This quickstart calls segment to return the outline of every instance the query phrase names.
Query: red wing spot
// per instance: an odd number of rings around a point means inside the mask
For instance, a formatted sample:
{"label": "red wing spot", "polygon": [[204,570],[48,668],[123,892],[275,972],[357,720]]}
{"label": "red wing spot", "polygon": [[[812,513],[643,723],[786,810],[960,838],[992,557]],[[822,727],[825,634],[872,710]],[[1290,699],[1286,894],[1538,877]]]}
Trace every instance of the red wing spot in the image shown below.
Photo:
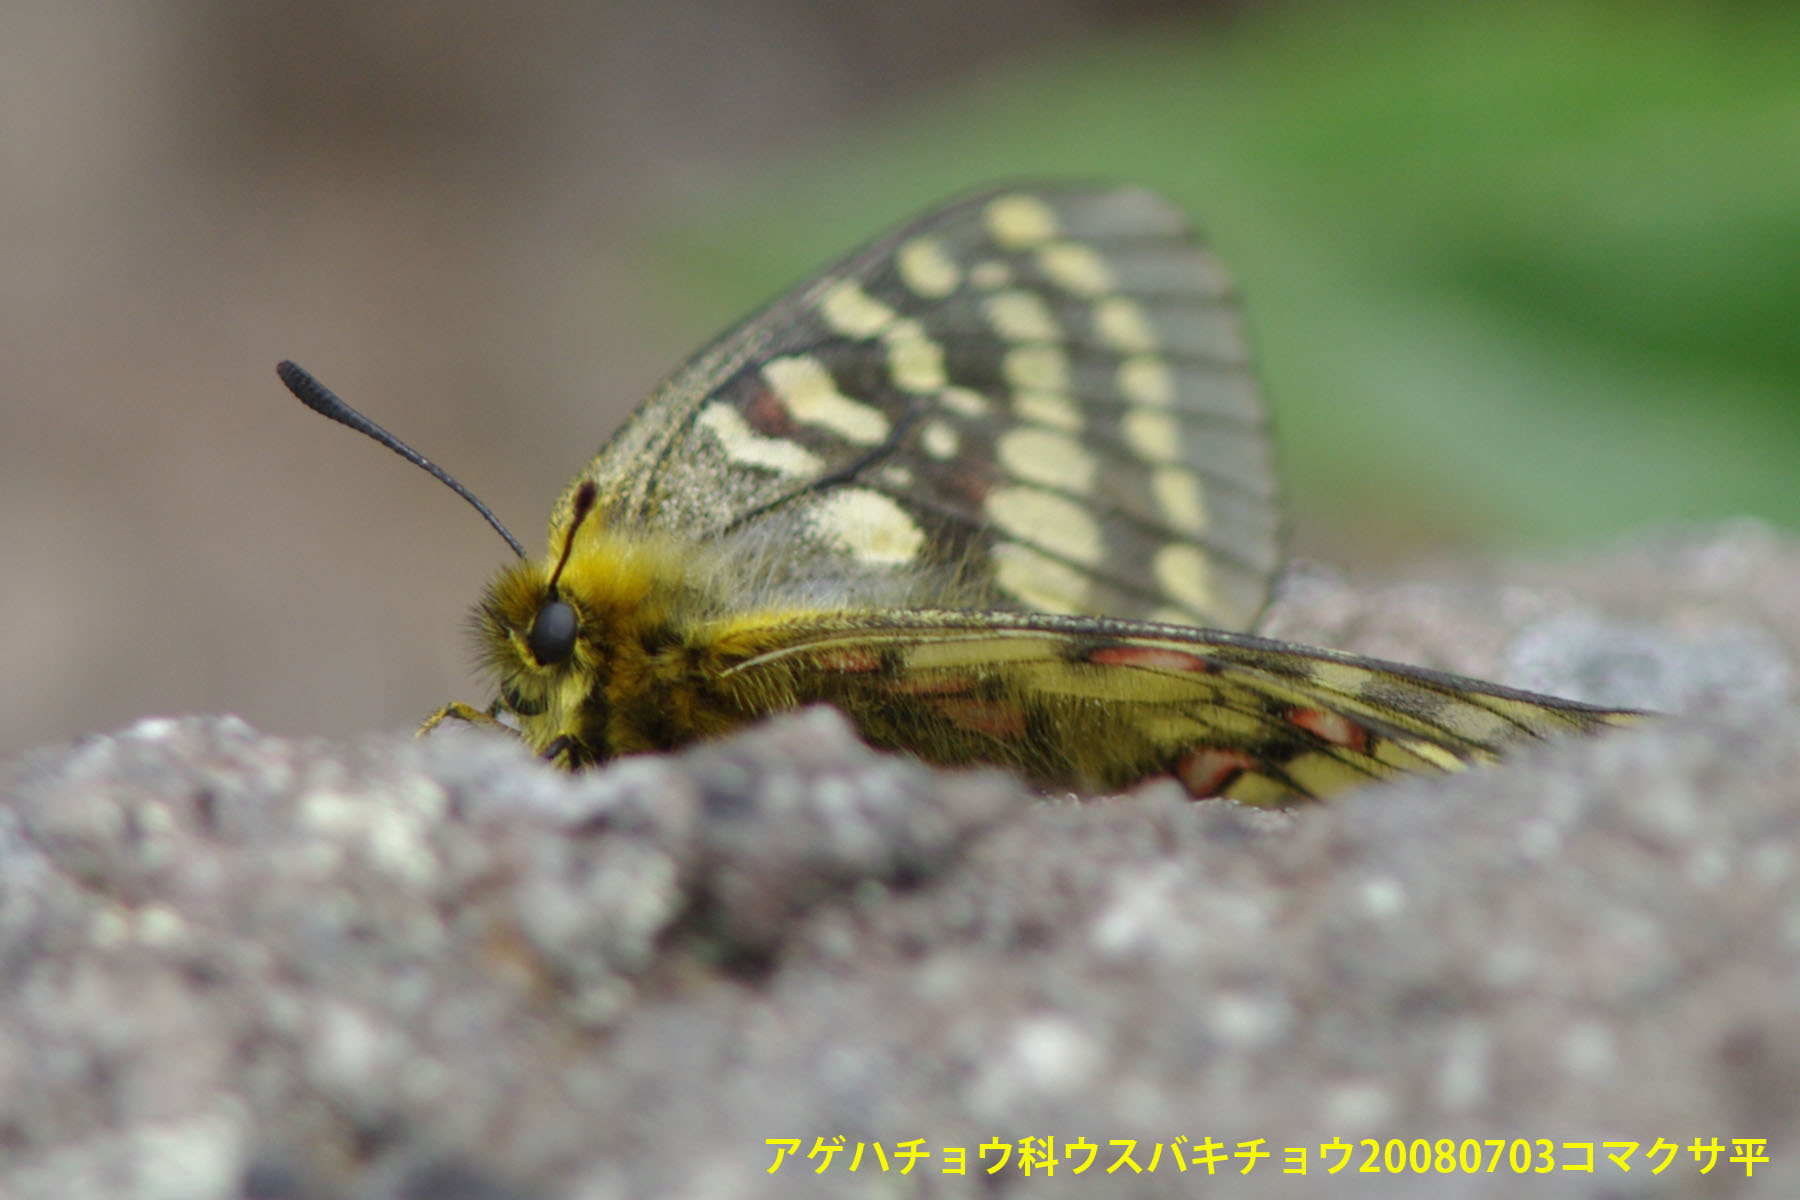
{"label": "red wing spot", "polygon": [[883,665],[880,655],[875,651],[859,648],[842,648],[819,652],[814,657],[815,663],[820,670],[849,674],[863,674],[879,672]]}
{"label": "red wing spot", "polygon": [[1159,670],[1209,673],[1216,669],[1213,663],[1198,655],[1162,647],[1114,645],[1095,649],[1085,656],[1087,661],[1095,664],[1139,667]]}
{"label": "red wing spot", "polygon": [[992,478],[964,466],[944,471],[942,478],[942,485],[945,491],[962,499],[971,507],[979,509],[992,487]]}
{"label": "red wing spot", "polygon": [[785,403],[774,390],[766,386],[759,386],[743,408],[744,415],[751,428],[760,434],[771,437],[786,437],[794,426],[791,415]]}
{"label": "red wing spot", "polygon": [[1358,752],[1367,752],[1370,740],[1370,731],[1340,713],[1314,708],[1296,707],[1288,710],[1286,718],[1290,724],[1313,734],[1326,742]]}
{"label": "red wing spot", "polygon": [[1221,796],[1243,773],[1256,771],[1259,764],[1255,757],[1242,750],[1207,747],[1191,751],[1182,757],[1176,768],[1176,776],[1192,797],[1207,798]]}
{"label": "red wing spot", "polygon": [[973,676],[952,674],[948,675],[921,675],[894,681],[890,686],[894,692],[913,695],[962,695],[972,691],[977,681]]}
{"label": "red wing spot", "polygon": [[933,701],[933,705],[955,725],[972,731],[999,737],[1016,737],[1024,734],[1026,727],[1026,713],[1021,705],[1006,701],[951,697],[943,697]]}

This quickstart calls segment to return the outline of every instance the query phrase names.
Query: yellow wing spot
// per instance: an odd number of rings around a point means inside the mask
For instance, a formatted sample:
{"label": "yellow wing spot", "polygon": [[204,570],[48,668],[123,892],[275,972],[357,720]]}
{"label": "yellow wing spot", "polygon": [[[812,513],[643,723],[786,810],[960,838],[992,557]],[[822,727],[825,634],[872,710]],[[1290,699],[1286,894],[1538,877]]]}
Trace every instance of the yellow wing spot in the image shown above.
{"label": "yellow wing spot", "polygon": [[1002,338],[1016,342],[1049,342],[1061,340],[1063,334],[1048,306],[1040,295],[1019,290],[1008,290],[995,293],[983,301],[982,308],[987,321]]}
{"label": "yellow wing spot", "polygon": [[1516,732],[1516,726],[1501,713],[1491,711],[1476,705],[1457,702],[1439,716],[1438,721],[1465,739],[1486,745],[1505,741]]}
{"label": "yellow wing spot", "polygon": [[1368,781],[1368,776],[1331,756],[1323,753],[1312,752],[1299,754],[1283,763],[1281,769],[1286,776],[1312,795],[1322,796]]}
{"label": "yellow wing spot", "polygon": [[1007,194],[989,201],[984,211],[985,226],[995,243],[1007,250],[1022,249],[1048,241],[1058,234],[1058,223],[1052,209],[1040,198],[1024,194]]}
{"label": "yellow wing spot", "polygon": [[1175,466],[1159,466],[1152,473],[1150,481],[1151,492],[1170,529],[1196,536],[1205,532],[1210,523],[1204,489],[1199,479],[1193,472]]}
{"label": "yellow wing spot", "polygon": [[1067,391],[1070,383],[1068,359],[1063,350],[1055,345],[1033,344],[1014,348],[1005,354],[1002,364],[1002,375],[1012,387],[1022,390]]}
{"label": "yellow wing spot", "polygon": [[881,471],[881,480],[888,486],[898,490],[904,490],[912,488],[917,480],[914,474],[907,466],[896,464],[890,464],[883,467]]}
{"label": "yellow wing spot", "polygon": [[1126,359],[1118,368],[1116,382],[1120,393],[1135,403],[1151,407],[1166,408],[1172,405],[1174,397],[1174,377],[1166,361],[1154,355],[1140,355]]}
{"label": "yellow wing spot", "polygon": [[1157,550],[1152,559],[1153,574],[1166,596],[1191,609],[1205,611],[1212,602],[1208,564],[1205,554],[1196,546],[1186,543],[1168,543]]}
{"label": "yellow wing spot", "polygon": [[795,420],[829,430],[848,441],[861,445],[877,445],[888,435],[891,425],[887,417],[874,407],[839,393],[830,372],[816,358],[801,355],[773,359],[761,368],[764,378],[780,397]]}
{"label": "yellow wing spot", "polygon": [[1013,279],[1012,270],[1006,263],[998,260],[984,260],[973,267],[970,272],[970,281],[978,288],[984,290],[993,290],[1010,285]]}
{"label": "yellow wing spot", "polygon": [[1012,402],[1013,411],[1020,419],[1069,432],[1079,432],[1084,424],[1080,409],[1072,397],[1062,392],[1038,390],[1026,390],[1015,393]]}
{"label": "yellow wing spot", "polygon": [[1085,611],[1089,589],[1089,578],[1076,569],[1017,542],[1003,541],[995,544],[990,551],[997,585],[1030,611],[1063,614]]}
{"label": "yellow wing spot", "polygon": [[1170,463],[1180,461],[1182,454],[1180,426],[1169,412],[1159,409],[1134,407],[1127,410],[1121,421],[1121,430],[1129,446],[1142,458],[1151,462]]}
{"label": "yellow wing spot", "polygon": [[1011,430],[998,439],[995,449],[998,462],[1017,479],[1080,494],[1091,492],[1098,467],[1097,460],[1083,445],[1066,435],[1039,428],[1028,427]]}
{"label": "yellow wing spot", "polygon": [[915,319],[894,321],[881,336],[887,346],[890,371],[895,384],[903,390],[914,394],[939,391],[947,385],[942,348]]}
{"label": "yellow wing spot", "polygon": [[712,434],[722,447],[727,458],[734,463],[763,468],[787,475],[815,475],[825,470],[822,458],[800,444],[789,439],[765,436],[752,429],[742,414],[729,403],[715,402],[703,407],[697,422]]}
{"label": "yellow wing spot", "polygon": [[812,509],[809,519],[821,536],[859,561],[883,565],[904,565],[915,560],[926,539],[924,531],[898,503],[884,494],[863,488],[842,488],[825,494]]}
{"label": "yellow wing spot", "polygon": [[[966,674],[972,659],[969,647],[963,639],[945,638],[937,641],[922,641],[906,648],[903,657],[904,671],[908,674],[957,670]],[[980,661],[989,663],[1021,661],[1041,664],[1054,656],[1056,642],[1039,637],[1009,636],[1003,638],[983,637],[978,639]]]}
{"label": "yellow wing spot", "polygon": [[1370,674],[1367,670],[1350,667],[1327,661],[1319,660],[1307,664],[1306,675],[1308,681],[1327,690],[1351,696],[1359,695],[1362,688],[1370,681]]}
{"label": "yellow wing spot", "polygon": [[1155,350],[1159,343],[1149,319],[1142,306],[1133,298],[1122,296],[1111,296],[1097,302],[1094,309],[1094,323],[1099,335],[1112,347],[1127,353],[1140,353]]}
{"label": "yellow wing spot", "polygon": [[1114,274],[1103,258],[1090,246],[1073,242],[1057,242],[1040,248],[1036,256],[1039,269],[1054,282],[1069,292],[1083,296],[1098,296],[1117,289]]}
{"label": "yellow wing spot", "polygon": [[937,239],[927,236],[918,236],[904,243],[897,253],[896,262],[901,281],[915,294],[928,299],[941,299],[955,291],[961,280],[960,270]]}
{"label": "yellow wing spot", "polygon": [[984,511],[995,526],[1008,535],[1079,564],[1091,565],[1099,562],[1104,555],[1104,538],[1097,520],[1084,506],[1063,496],[1034,487],[1010,486],[990,490],[984,501]]}
{"label": "yellow wing spot", "polygon": [[992,410],[992,402],[982,393],[966,387],[946,387],[939,392],[938,401],[945,409],[966,417],[977,418],[987,415]]}
{"label": "yellow wing spot", "polygon": [[1467,768],[1467,763],[1445,748],[1428,742],[1405,739],[1401,742],[1408,750],[1446,771],[1460,771]]}
{"label": "yellow wing spot", "polygon": [[1248,807],[1279,807],[1292,803],[1294,797],[1284,785],[1262,774],[1247,770],[1226,788],[1221,795]]}
{"label": "yellow wing spot", "polygon": [[942,461],[955,458],[960,449],[960,436],[954,428],[943,421],[932,420],[923,427],[920,434],[920,442],[927,453],[934,458]]}
{"label": "yellow wing spot", "polygon": [[873,337],[891,322],[895,315],[892,310],[866,293],[854,281],[844,280],[829,286],[819,302],[819,313],[833,330],[846,336],[861,339]]}
{"label": "yellow wing spot", "polygon": [[[1187,708],[1210,698],[1210,693],[1192,672],[1178,668],[1182,673],[1143,673],[1127,684],[1110,672],[1094,670],[1090,665],[1069,663],[1059,668],[1044,666],[1032,673],[1042,689],[1066,697],[1116,702],[1125,694],[1139,706],[1132,719],[1132,730],[1155,745],[1174,746],[1192,742],[1199,731],[1191,718],[1178,712],[1168,716],[1169,709]],[[1214,716],[1207,723],[1215,733],[1224,734],[1228,724],[1236,723],[1230,717]],[[1193,662],[1192,655],[1179,656]]]}

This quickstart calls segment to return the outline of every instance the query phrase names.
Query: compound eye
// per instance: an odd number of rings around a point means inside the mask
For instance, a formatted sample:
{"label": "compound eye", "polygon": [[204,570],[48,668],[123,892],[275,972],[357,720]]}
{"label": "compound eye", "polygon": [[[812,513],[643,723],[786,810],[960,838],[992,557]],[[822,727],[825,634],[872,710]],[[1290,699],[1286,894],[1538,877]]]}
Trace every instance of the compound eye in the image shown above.
{"label": "compound eye", "polygon": [[538,664],[544,666],[561,665],[572,656],[577,636],[579,623],[573,607],[561,600],[552,600],[539,609],[527,638],[528,647]]}

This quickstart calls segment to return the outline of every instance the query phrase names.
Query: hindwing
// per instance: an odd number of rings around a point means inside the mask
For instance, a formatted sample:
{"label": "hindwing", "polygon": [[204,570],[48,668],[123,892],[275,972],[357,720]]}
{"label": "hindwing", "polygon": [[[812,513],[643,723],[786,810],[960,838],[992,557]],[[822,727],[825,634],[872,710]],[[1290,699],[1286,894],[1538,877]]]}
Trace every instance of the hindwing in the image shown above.
{"label": "hindwing", "polygon": [[1040,786],[1112,792],[1158,776],[1175,778],[1194,796],[1226,796],[1249,803],[1280,803],[1319,797],[1404,771],[1442,771],[1493,761],[1508,748],[1556,734],[1633,722],[1638,714],[1596,708],[1415,667],[1244,635],[1118,620],[1012,614],[873,612],[847,618],[772,620],[758,630],[756,648],[721,673],[722,680],[745,706],[769,710],[825,701],[846,712],[869,741],[948,765],[995,763],[1014,768]]}

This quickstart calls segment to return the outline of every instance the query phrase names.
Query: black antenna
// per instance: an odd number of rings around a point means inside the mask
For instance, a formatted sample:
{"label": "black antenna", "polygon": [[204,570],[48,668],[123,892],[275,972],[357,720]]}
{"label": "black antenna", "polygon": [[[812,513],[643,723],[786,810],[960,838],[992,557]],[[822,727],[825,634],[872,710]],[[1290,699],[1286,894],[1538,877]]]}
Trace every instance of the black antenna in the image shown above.
{"label": "black antenna", "polygon": [[[491,511],[460,482],[395,436],[350,406],[308,372],[291,361],[283,360],[277,367],[278,376],[295,397],[319,414],[366,435],[427,472],[450,488],[474,507],[503,538],[522,560],[528,557],[521,545]],[[564,561],[569,552],[565,546]]]}
{"label": "black antenna", "polygon": [[580,526],[593,509],[597,498],[597,485],[589,478],[580,484],[573,499],[571,520],[561,555],[548,585],[549,594],[555,595],[560,576],[570,557],[574,539]]}

